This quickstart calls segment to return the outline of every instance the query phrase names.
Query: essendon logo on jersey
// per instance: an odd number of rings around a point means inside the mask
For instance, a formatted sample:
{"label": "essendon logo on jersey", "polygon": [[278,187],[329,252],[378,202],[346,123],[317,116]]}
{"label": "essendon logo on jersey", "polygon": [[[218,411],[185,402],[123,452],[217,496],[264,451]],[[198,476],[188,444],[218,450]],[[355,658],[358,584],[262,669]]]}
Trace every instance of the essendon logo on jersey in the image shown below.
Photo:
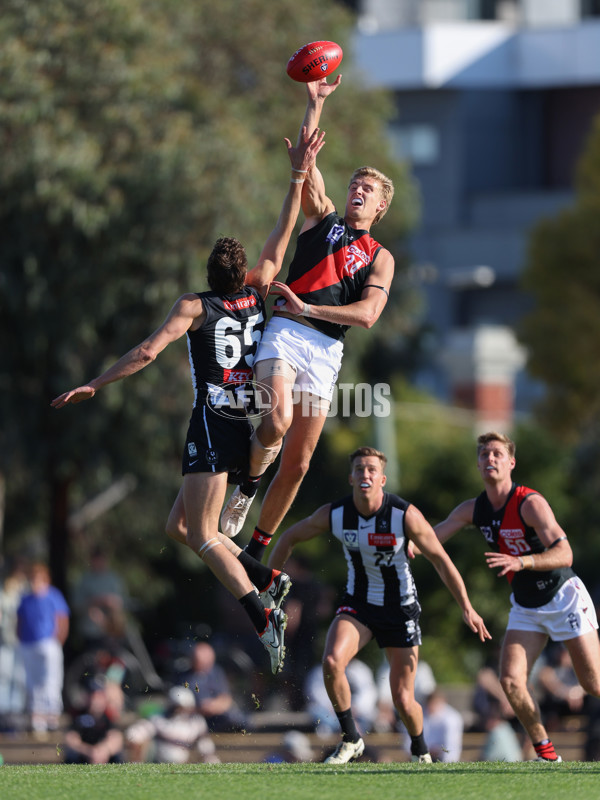
{"label": "essendon logo on jersey", "polygon": [[231,302],[223,299],[223,304],[226,309],[232,311],[240,310],[252,307],[257,304],[257,300],[255,296],[251,295],[251,296],[240,298],[236,300]]}
{"label": "essendon logo on jersey", "polygon": [[248,369],[224,369],[223,376],[223,383],[246,383],[252,379],[252,371],[249,367]]}
{"label": "essendon logo on jersey", "polygon": [[391,533],[368,533],[368,544],[372,546],[396,546],[396,538],[395,534]]}

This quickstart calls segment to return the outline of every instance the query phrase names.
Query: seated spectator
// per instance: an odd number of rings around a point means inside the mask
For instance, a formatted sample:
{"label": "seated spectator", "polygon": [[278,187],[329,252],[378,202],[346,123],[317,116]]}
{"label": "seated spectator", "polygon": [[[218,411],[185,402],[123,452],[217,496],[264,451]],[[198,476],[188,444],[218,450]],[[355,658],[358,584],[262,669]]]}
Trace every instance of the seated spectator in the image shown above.
{"label": "seated spectator", "polygon": [[[359,659],[355,658],[348,665],[346,673],[351,690],[352,702],[352,712],[359,732],[363,735],[372,730],[374,725],[377,709],[377,689],[373,673],[370,667]],[[320,735],[327,735],[331,733],[339,733],[339,722],[327,693],[323,677],[323,669],[321,663],[309,671],[304,687],[306,702],[306,710],[311,714],[316,733]]]}
{"label": "seated spectator", "polygon": [[488,706],[487,716],[485,722],[485,728],[487,733],[484,744],[477,760],[484,761],[523,762],[523,753],[521,744],[515,731],[512,726],[505,717],[500,702],[491,699]]}
{"label": "seated spectator", "polygon": [[163,714],[153,714],[147,719],[140,719],[127,728],[125,735],[131,762],[144,762],[149,760],[155,763],[188,763],[195,754],[203,763],[219,763],[214,743],[210,736],[206,721],[197,711],[193,692],[188,688],[177,686],[170,689],[168,695],[168,705]]}
{"label": "seated spectator", "polygon": [[192,654],[191,670],[183,676],[182,683],[191,689],[195,698],[197,711],[203,716],[211,732],[239,731],[246,728],[246,717],[236,704],[232,694],[227,676],[223,668],[216,663],[216,653],[210,642],[202,641],[195,644]]}
{"label": "seated spectator", "polygon": [[[377,696],[377,714],[374,726],[378,732],[387,732],[404,729],[393,702],[389,680],[390,670],[389,662],[385,658],[376,674]],[[432,669],[427,662],[420,660],[417,665],[415,680],[415,699],[423,706],[427,698],[436,688],[436,680]]]}
{"label": "seated spectator", "polygon": [[264,758],[264,762],[269,763],[288,763],[309,762],[313,760],[314,756],[308,736],[300,731],[293,730],[285,733],[282,740],[281,748]]}
{"label": "seated spectator", "polygon": [[460,712],[448,703],[442,691],[437,689],[430,694],[425,703],[424,709],[424,737],[428,744],[433,760],[439,762],[458,762],[461,758],[464,721]]}
{"label": "seated spectator", "polygon": [[473,696],[473,709],[476,718],[472,730],[480,732],[487,732],[487,721],[490,715],[495,713],[498,708],[502,718],[508,721],[514,729],[520,730],[520,725],[501,685],[498,673],[499,651],[496,651],[492,657],[480,668],[477,674],[475,690]]}
{"label": "seated spectator", "polygon": [[88,699],[86,707],[73,717],[72,723],[65,734],[65,751],[64,762],[68,764],[96,764],[123,763],[123,735],[113,714],[113,709],[110,704],[111,698],[107,692],[105,682],[97,679],[91,679],[88,684]]}

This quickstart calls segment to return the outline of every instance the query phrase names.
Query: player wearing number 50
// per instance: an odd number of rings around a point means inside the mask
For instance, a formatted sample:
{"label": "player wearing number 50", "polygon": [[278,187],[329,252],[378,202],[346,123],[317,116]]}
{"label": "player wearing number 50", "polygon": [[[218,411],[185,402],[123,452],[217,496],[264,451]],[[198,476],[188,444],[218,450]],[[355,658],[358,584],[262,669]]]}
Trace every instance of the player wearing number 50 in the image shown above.
{"label": "player wearing number 50", "polygon": [[600,649],[594,605],[585,587],[572,568],[572,550],[546,499],[538,492],[513,482],[512,472],[516,464],[514,442],[504,434],[490,431],[477,438],[477,465],[486,489],[477,497],[464,501],[451,512],[447,519],[435,526],[437,536],[442,543],[463,527],[473,525],[479,528],[494,551],[484,553],[489,568],[499,568],[498,576],[506,576],[512,587],[511,608],[501,654],[500,680],[511,706],[530,738],[539,761],[560,761],[541,721],[539,708],[527,688],[529,673],[549,638],[562,642],[569,652],[581,686],[591,695],[600,696]]}
{"label": "player wearing number 50", "polygon": [[[243,387],[252,377],[252,365],[265,320],[264,298],[269,288],[263,276],[278,273],[300,209],[302,185],[298,175],[306,174],[323,144],[323,134],[316,130],[310,135],[304,130],[295,147],[286,139],[292,170],[289,187],[277,224],[267,240],[255,269],[247,275],[247,261],[244,249],[236,239],[222,238],[217,241],[207,263],[208,281],[212,292],[183,294],[175,303],[163,324],[143,342],[126,354],[97,378],[54,399],[52,405],[57,408],[91,398],[101,387],[137,372],[148,365],[172,342],[187,334],[195,397],[183,457],[183,484],[169,517],[167,532],[197,553],[246,610],[270,656],[273,673],[278,672],[282,665],[285,616],[279,605],[290,584],[288,577],[273,573],[218,533],[218,518],[225,497],[228,473],[246,468],[252,426],[243,407],[230,399],[233,392],[223,390],[223,385]],[[253,585],[265,591],[266,610]],[[246,284],[246,280],[260,287],[260,291]]]}
{"label": "player wearing number 50", "polygon": [[357,758],[364,752],[364,743],[352,717],[350,688],[345,671],[348,664],[373,637],[385,652],[390,665],[390,684],[394,703],[411,737],[412,760],[424,763],[432,761],[423,737],[423,710],[415,698],[414,689],[421,634],[419,623],[421,609],[407,554],[408,541],[413,541],[431,562],[463,611],[464,622],[483,640],[491,638],[483,621],[471,605],[462,579],[431,527],[417,508],[396,495],[384,492],[386,456],[372,447],[361,447],[350,455],[352,494],[344,499],[322,506],[309,517],[291,527],[280,536],[269,559],[268,565],[282,570],[295,545],[323,534],[332,533],[342,544],[348,568],[346,592],[328,632],[323,660],[324,683],[342,729],[342,741],[325,763],[342,764]]}

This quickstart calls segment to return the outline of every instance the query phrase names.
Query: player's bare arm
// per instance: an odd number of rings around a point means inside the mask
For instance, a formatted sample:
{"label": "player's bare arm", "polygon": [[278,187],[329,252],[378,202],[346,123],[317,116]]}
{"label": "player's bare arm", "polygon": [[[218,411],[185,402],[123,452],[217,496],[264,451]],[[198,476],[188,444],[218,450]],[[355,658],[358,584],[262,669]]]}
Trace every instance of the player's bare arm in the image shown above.
{"label": "player's bare arm", "polygon": [[523,552],[518,556],[505,553],[485,553],[487,565],[492,569],[496,568],[501,569],[497,577],[502,577],[511,571],[516,572],[526,569],[543,571],[572,566],[573,553],[564,531],[558,523],[548,502],[542,495],[532,494],[525,499],[521,507],[521,515],[525,524],[533,528],[546,549],[543,553],[532,555]]}
{"label": "player's bare arm", "polygon": [[274,280],[271,286],[271,293],[281,295],[286,302],[278,306],[273,312],[286,311],[294,315],[299,315],[343,325],[371,328],[379,318],[386,304],[394,270],[394,259],[387,250],[383,250],[378,253],[368,279],[368,284],[363,289],[360,300],[343,306],[331,306],[306,304],[284,283]]}
{"label": "player's bare arm", "polygon": [[472,524],[475,503],[475,499],[473,498],[463,502],[452,510],[446,519],[434,526],[434,532],[441,543],[443,543],[460,530],[465,527]]}
{"label": "player's bare arm", "polygon": [[285,141],[292,171],[289,187],[276,225],[266,241],[256,266],[247,274],[246,284],[254,286],[264,298],[268,293],[269,284],[281,269],[286,250],[300,212],[303,182],[318,153],[324,145],[325,132],[316,127],[309,136],[307,126],[303,126],[299,138],[299,143],[294,147],[286,137]]}
{"label": "player's bare arm", "polygon": [[331,504],[326,504],[318,509],[311,515],[295,524],[280,535],[268,559],[268,566],[277,569],[281,569],[291,555],[294,548],[298,543],[307,541],[330,531],[330,514]]}
{"label": "player's bare arm", "polygon": [[414,506],[410,505],[405,513],[405,524],[408,537],[413,541],[423,555],[431,562],[460,607],[463,613],[463,618],[468,627],[477,634],[482,642],[491,638],[483,620],[472,606],[462,577],[446,552],[431,526],[420,511]]}
{"label": "player's bare arm", "polygon": [[51,405],[56,408],[61,408],[70,403],[74,404],[92,398],[97,390],[108,384],[124,378],[139,371],[155,360],[159,353],[171,343],[182,336],[189,330],[196,330],[204,322],[205,314],[201,299],[195,294],[190,293],[181,296],[174,305],[162,325],[150,336],[123,356],[103,373],[87,384],[61,394],[52,401]]}

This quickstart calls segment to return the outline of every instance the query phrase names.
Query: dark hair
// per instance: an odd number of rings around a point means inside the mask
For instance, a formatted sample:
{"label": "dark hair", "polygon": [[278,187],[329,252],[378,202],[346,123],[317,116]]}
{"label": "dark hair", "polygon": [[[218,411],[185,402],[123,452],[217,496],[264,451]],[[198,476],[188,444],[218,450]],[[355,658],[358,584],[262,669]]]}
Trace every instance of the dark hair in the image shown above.
{"label": "dark hair", "polygon": [[371,446],[363,446],[351,453],[349,457],[351,467],[352,467],[354,460],[359,457],[377,457],[381,462],[382,468],[384,469],[387,462],[387,458],[384,453]]}
{"label": "dark hair", "polygon": [[219,294],[235,294],[243,289],[248,266],[247,256],[243,246],[237,239],[229,237],[222,237],[217,240],[207,262],[207,277],[210,288]]}

